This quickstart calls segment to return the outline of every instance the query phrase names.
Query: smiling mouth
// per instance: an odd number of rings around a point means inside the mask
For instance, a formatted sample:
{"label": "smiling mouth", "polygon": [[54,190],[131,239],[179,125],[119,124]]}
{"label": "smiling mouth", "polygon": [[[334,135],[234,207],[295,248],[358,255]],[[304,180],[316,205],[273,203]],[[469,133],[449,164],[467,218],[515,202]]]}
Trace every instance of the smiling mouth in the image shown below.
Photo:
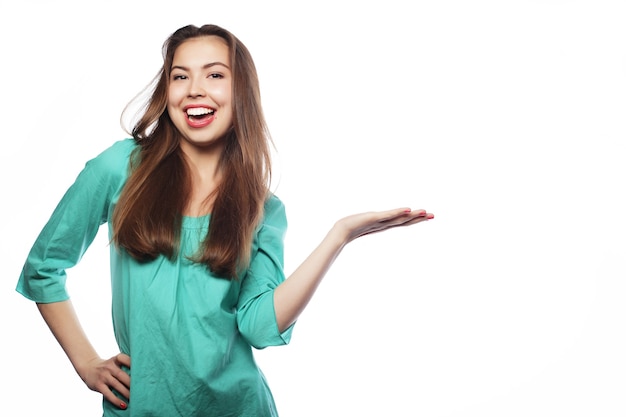
{"label": "smiling mouth", "polygon": [[215,111],[216,110],[208,108],[200,107],[193,107],[195,108],[190,108],[186,109],[186,113],[187,117],[191,120],[201,120],[206,117],[214,115]]}

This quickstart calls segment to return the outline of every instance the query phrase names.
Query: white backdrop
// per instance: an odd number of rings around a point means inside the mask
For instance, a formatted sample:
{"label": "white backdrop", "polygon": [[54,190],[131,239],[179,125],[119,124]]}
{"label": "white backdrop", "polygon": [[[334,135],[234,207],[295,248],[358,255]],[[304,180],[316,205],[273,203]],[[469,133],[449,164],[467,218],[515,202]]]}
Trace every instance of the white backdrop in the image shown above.
{"label": "white backdrop", "polygon": [[[216,23],[234,32],[251,49],[259,71],[266,115],[278,149],[276,194],[286,203],[290,225],[287,237],[287,272],[294,270],[337,218],[355,212],[409,206],[435,212],[435,221],[358,240],[345,249],[297,325],[291,345],[259,351],[257,358],[270,383],[282,417],[335,416],[626,416],[625,251],[624,189],[626,145],[626,3],[619,0],[335,1],[296,2],[214,1],[90,2],[0,1],[2,151],[0,157],[3,204],[1,253],[5,271],[1,290],[4,389],[0,393],[1,404],[14,406],[16,415],[100,416],[100,396],[85,388],[32,305],[13,290],[27,252],[62,194],[88,159],[125,135],[117,123],[124,105],[157,74],[163,40],[175,29],[186,24]],[[110,323],[106,237],[103,229],[80,265],[69,272],[69,288],[84,326],[103,356],[116,354]]]}

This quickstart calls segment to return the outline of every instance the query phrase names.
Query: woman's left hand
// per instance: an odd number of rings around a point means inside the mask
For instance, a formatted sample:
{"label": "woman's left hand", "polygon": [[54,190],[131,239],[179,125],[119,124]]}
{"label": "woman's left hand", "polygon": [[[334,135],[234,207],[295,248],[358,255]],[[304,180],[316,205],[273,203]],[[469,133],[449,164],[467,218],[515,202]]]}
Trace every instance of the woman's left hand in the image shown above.
{"label": "woman's left hand", "polygon": [[412,210],[408,208],[401,208],[385,211],[369,212],[352,215],[340,219],[334,226],[344,233],[345,244],[357,238],[365,235],[379,232],[397,227],[413,225],[425,221],[433,219],[435,215],[422,209],[418,210]]}

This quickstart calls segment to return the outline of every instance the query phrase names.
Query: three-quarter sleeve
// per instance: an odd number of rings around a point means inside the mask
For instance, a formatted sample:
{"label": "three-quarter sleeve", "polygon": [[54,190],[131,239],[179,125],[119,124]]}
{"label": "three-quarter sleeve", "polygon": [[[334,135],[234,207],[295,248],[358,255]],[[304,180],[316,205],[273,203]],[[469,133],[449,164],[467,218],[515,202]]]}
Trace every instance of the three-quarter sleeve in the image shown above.
{"label": "three-quarter sleeve", "polygon": [[118,142],[94,158],[87,162],[75,181],[65,193],[37,238],[27,257],[19,278],[16,290],[27,298],[40,303],[47,303],[63,301],[69,298],[66,288],[66,270],[76,265],[95,238],[100,226],[108,220],[112,204],[112,199],[120,189],[125,178],[129,155],[135,141],[127,139]]}
{"label": "three-quarter sleeve", "polygon": [[270,346],[283,345],[289,343],[293,325],[281,333],[278,328],[274,307],[274,289],[285,280],[284,269],[284,238],[287,227],[287,222],[284,204],[276,196],[272,196],[265,205],[265,216],[263,222],[258,231],[253,247],[253,254],[248,272],[243,280],[239,299],[237,320],[240,333],[255,348],[260,349]]}

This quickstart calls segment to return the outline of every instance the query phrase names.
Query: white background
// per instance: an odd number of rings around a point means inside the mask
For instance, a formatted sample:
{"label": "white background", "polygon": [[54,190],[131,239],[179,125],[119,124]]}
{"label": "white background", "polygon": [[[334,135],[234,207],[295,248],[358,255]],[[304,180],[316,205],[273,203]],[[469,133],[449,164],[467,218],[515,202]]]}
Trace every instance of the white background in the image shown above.
{"label": "white background", "polygon": [[[180,25],[216,23],[234,32],[250,49],[258,67],[266,115],[277,146],[277,193],[286,204],[290,223],[286,251],[287,273],[293,270],[338,218],[355,212],[408,206],[430,210],[437,216],[432,222],[363,238],[346,247],[295,328],[291,345],[258,351],[258,360],[268,379],[283,417],[330,416],[626,416],[625,253],[626,3],[617,0],[339,1],[289,2],[221,1],[2,1],[0,8],[2,139],[0,163],[3,198],[1,251],[4,275],[0,294],[3,354],[1,404],[21,416],[57,415],[100,416],[100,396],[84,387],[33,306],[14,291],[24,258],[57,202],[88,159],[125,136],[118,123],[123,106],[152,79],[160,65],[162,42]],[[69,271],[69,289],[84,326],[103,356],[116,354],[110,323],[106,236],[100,234],[79,266]]]}

